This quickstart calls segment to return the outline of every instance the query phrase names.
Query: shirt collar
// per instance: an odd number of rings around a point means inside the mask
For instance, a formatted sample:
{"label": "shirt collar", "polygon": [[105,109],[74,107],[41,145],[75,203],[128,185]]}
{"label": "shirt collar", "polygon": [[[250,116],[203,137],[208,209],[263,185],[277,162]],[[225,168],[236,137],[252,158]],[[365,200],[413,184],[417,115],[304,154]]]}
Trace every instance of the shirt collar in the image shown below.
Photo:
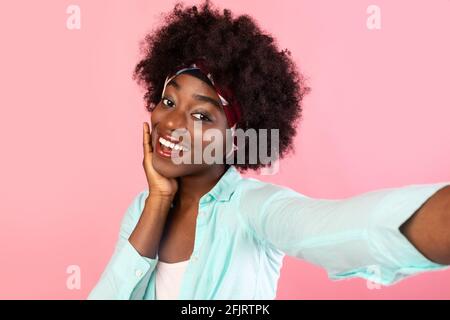
{"label": "shirt collar", "polygon": [[242,179],[241,175],[236,168],[231,164],[227,170],[222,176],[213,188],[207,193],[201,197],[200,202],[202,203],[211,200],[211,195],[215,199],[221,201],[229,201],[230,197],[234,192],[238,183],[237,182]]}

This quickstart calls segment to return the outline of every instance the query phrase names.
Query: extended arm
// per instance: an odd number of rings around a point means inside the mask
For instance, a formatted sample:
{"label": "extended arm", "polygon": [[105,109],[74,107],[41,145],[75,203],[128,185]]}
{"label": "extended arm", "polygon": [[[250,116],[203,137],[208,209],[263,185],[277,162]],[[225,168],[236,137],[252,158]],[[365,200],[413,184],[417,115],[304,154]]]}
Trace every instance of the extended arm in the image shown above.
{"label": "extended arm", "polygon": [[405,235],[420,252],[432,261],[442,264],[450,264],[450,185],[439,190],[424,203],[400,228],[401,232]]}
{"label": "extended arm", "polygon": [[340,279],[354,277],[361,277],[386,285],[392,284],[408,276],[421,272],[448,268],[449,235],[448,188],[449,182],[442,183],[409,185],[398,188],[388,188],[376,190],[337,200],[312,198],[290,189],[270,184],[242,194],[240,204],[249,228],[267,249],[281,251],[291,256],[303,259],[326,269],[331,279]]}

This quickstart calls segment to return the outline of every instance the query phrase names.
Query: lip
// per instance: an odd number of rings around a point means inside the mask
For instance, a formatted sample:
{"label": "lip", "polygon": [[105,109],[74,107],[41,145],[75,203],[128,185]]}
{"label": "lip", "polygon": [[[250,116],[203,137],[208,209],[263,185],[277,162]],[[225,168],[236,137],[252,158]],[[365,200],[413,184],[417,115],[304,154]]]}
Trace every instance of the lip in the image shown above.
{"label": "lip", "polygon": [[[190,150],[190,148],[182,143],[178,142],[180,141],[178,140],[173,137],[169,135],[160,135],[158,132],[156,135],[155,148],[156,154],[165,159],[169,159],[173,157],[177,157],[177,154],[172,155],[172,150],[168,151],[169,150],[163,150],[159,141],[160,138],[162,138],[173,143],[178,144],[188,150]],[[178,152],[178,157],[182,157],[184,151],[183,150]]]}

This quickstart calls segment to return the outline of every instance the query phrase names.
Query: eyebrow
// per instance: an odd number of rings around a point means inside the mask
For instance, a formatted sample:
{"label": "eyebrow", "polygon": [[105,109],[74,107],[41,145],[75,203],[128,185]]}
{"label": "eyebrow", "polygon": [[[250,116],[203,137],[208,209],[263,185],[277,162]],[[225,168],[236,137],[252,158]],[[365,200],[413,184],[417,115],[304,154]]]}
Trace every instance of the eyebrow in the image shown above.
{"label": "eyebrow", "polygon": [[[208,96],[201,95],[197,94],[193,94],[192,97],[199,101],[208,102],[221,109],[222,109],[222,105],[215,99]],[[174,87],[178,90],[182,87],[174,80],[176,79],[172,79],[167,85],[166,87],[170,86],[170,85]]]}

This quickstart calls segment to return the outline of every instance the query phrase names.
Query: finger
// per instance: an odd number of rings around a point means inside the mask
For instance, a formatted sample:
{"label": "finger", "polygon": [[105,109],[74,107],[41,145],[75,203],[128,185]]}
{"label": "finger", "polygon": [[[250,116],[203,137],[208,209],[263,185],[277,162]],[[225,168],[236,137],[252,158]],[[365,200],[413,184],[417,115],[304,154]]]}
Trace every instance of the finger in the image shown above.
{"label": "finger", "polygon": [[152,152],[151,142],[149,125],[148,124],[147,122],[144,122],[143,127],[143,144],[144,154],[147,154]]}
{"label": "finger", "polygon": [[150,152],[153,152],[152,141],[153,141],[152,138],[152,133],[153,133],[149,124],[147,122],[146,124],[148,128],[149,136],[149,146]]}

